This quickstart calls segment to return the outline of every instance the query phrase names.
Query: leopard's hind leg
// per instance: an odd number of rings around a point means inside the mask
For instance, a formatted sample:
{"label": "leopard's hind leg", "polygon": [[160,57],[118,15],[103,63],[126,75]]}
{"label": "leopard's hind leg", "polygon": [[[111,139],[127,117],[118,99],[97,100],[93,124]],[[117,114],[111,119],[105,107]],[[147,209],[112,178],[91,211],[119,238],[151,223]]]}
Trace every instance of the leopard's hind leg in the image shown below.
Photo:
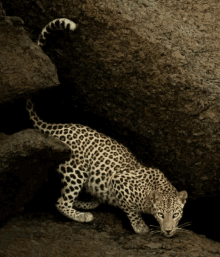
{"label": "leopard's hind leg", "polygon": [[78,167],[74,168],[69,164],[73,161],[72,159],[64,164],[59,165],[58,170],[58,172],[62,174],[63,175],[62,182],[64,186],[62,190],[61,191],[61,196],[57,201],[56,207],[62,214],[71,219],[80,222],[89,222],[93,220],[93,216],[91,213],[81,212],[78,211],[73,208],[73,204],[75,200],[78,196],[87,178],[86,178],[84,174]]}

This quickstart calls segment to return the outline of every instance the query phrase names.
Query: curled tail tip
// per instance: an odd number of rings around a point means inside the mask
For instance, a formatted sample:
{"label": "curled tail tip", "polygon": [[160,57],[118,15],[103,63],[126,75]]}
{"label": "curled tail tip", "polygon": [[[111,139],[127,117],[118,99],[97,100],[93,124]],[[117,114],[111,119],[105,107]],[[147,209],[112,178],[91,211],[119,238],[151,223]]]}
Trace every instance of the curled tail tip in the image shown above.
{"label": "curled tail tip", "polygon": [[42,47],[43,46],[45,45],[46,41],[46,36],[52,32],[52,31],[57,30],[62,30],[73,31],[77,29],[78,28],[78,24],[68,19],[64,18],[57,18],[59,19],[55,19],[48,23],[42,30],[39,36],[37,44]]}
{"label": "curled tail tip", "polygon": [[62,18],[54,20],[55,22],[52,21],[56,28],[57,26],[60,29],[75,31],[77,29],[78,25],[79,24],[77,24],[71,20],[65,18]]}

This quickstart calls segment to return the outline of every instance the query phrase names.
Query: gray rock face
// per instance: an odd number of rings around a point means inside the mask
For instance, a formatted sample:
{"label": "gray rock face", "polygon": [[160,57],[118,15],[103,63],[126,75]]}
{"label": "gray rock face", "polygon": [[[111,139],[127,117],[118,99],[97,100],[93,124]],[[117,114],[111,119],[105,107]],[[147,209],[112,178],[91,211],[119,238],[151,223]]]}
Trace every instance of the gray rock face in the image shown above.
{"label": "gray rock face", "polygon": [[29,130],[22,131],[10,136],[3,136],[1,133],[0,140],[0,196],[0,221],[2,221],[11,214],[15,214],[22,206],[30,201],[36,194],[48,177],[48,171],[49,167],[55,167],[60,163],[68,160],[71,152],[68,146],[64,145],[61,141],[49,137],[36,130],[28,129]]}
{"label": "gray rock face", "polygon": [[[162,2],[149,2],[141,1],[137,4],[132,1],[100,1],[86,5],[78,1],[67,1],[60,14],[59,1],[53,1],[51,8],[56,15],[50,13],[48,6],[42,4],[39,9],[48,16],[40,20],[39,15],[33,16],[34,9],[27,14],[16,1],[11,4],[11,8],[18,13],[31,33],[37,38],[40,30],[47,24],[49,17],[56,18],[62,16],[73,17],[80,27],[68,38],[58,40],[58,47],[50,50],[48,54],[59,69],[60,81],[67,82],[76,90],[69,95],[69,101],[64,94],[66,87],[61,89],[54,105],[59,106],[60,116],[65,115],[62,106],[62,101],[69,105],[67,115],[71,116],[76,106],[83,111],[92,113],[97,117],[103,117],[110,123],[114,124],[112,130],[117,138],[126,137],[127,146],[132,146],[134,154],[139,156],[144,162],[147,156],[155,165],[159,167],[179,190],[187,189],[190,193],[190,198],[196,198],[204,196],[215,196],[219,190],[219,179],[220,153],[219,149],[220,111],[219,102],[220,96],[219,83],[220,75],[219,68],[220,60],[218,39],[215,35],[215,18],[209,20],[210,27],[208,27],[206,17],[218,17],[218,12],[204,16],[203,12],[208,9],[208,4],[203,10],[199,8],[185,8],[184,4],[179,6],[178,2],[172,0],[168,6]],[[44,81],[30,77],[29,67],[26,76],[30,78],[30,84],[35,86],[28,86],[28,93],[33,93],[49,84]],[[45,107],[55,113],[53,103],[54,95],[50,94]],[[18,70],[17,74],[28,69],[17,67],[13,63],[8,66]],[[34,72],[46,72],[45,68],[36,65]],[[13,90],[4,95],[12,95],[22,97]],[[100,125],[95,122],[88,124],[95,128],[99,129]],[[36,50],[33,55],[43,55],[41,51]],[[2,38],[14,40],[8,36],[14,29]],[[125,133],[136,135],[131,140]],[[19,42],[26,42],[27,38],[22,36]],[[15,79],[13,83],[17,85],[20,80]],[[32,57],[31,67],[36,63]],[[72,119],[67,122],[75,122],[74,115]],[[20,55],[24,58],[25,51]],[[7,51],[11,51],[8,45]],[[214,0],[211,4],[216,5]],[[3,64],[5,58],[3,53]]]}
{"label": "gray rock face", "polygon": [[23,27],[21,26],[23,22],[19,17],[5,17],[0,15],[0,65],[0,104],[11,102],[17,99],[19,99],[36,92],[40,89],[51,87],[59,84],[55,66],[51,62],[49,58],[44,54],[40,48],[31,41]]}
{"label": "gray rock face", "polygon": [[[60,80],[77,83],[76,90],[71,96],[71,111],[77,104],[80,109],[93,113],[98,117],[104,117],[110,123],[116,124],[112,129],[118,137],[124,136],[126,132],[135,134],[142,141],[126,139],[127,146],[136,144],[134,147],[143,161],[149,156],[152,162],[162,170],[179,190],[185,189],[190,192],[190,199],[194,198],[217,195],[220,187],[219,179],[220,157],[219,145],[220,139],[220,91],[219,87],[220,73],[219,67],[220,63],[219,39],[215,23],[219,16],[219,12],[209,12],[209,6],[215,6],[219,10],[214,0],[201,9],[199,5],[195,8],[188,8],[188,3],[181,3],[171,0],[168,5],[161,1],[110,1],[105,0],[81,6],[80,1],[68,1],[63,8],[69,17],[73,16],[79,24],[79,29],[75,32],[69,44],[63,44],[63,65],[58,58],[55,49],[51,56],[56,64],[63,69],[65,65],[69,67],[68,73],[60,73]],[[58,1],[54,1],[54,9],[59,13]],[[93,127],[98,128],[98,124],[94,122]]]}
{"label": "gray rock face", "polygon": [[[220,92],[219,88],[220,70],[219,31],[216,25],[219,18],[219,8],[215,0],[210,1],[204,5],[197,4],[191,1],[136,1],[130,0],[124,1],[118,0],[90,1],[84,4],[79,0],[73,1],[68,0],[63,4],[57,0],[50,3],[37,2],[27,10],[26,5],[26,0],[20,1],[7,1],[7,7],[22,18],[33,39],[37,38],[40,30],[53,18],[61,17],[73,17],[75,22],[79,23],[79,29],[66,39],[60,38],[55,48],[45,53],[49,55],[58,68],[60,79],[64,86],[54,95],[49,92],[43,103],[41,94],[37,107],[41,105],[42,111],[50,110],[43,120],[53,122],[59,122],[59,117],[63,118],[62,122],[76,122],[77,110],[82,110],[81,116],[85,118],[83,123],[109,135],[114,135],[116,139],[132,149],[132,152],[144,162],[148,158],[161,169],[178,190],[187,190],[190,199],[218,195],[220,185],[219,181],[220,153],[219,148],[220,114]],[[2,89],[10,91],[3,94],[2,101],[24,97],[24,94],[18,95],[14,89],[20,80],[13,80],[21,77],[7,76],[14,83],[11,92],[8,87]],[[48,86],[32,76],[30,84],[35,82],[34,87],[28,86],[28,95]],[[201,203],[201,211],[195,214],[196,219],[201,218],[200,228],[205,221],[209,225],[209,219],[203,216],[205,208],[210,213],[215,212]],[[24,69],[15,65],[11,57],[9,65],[28,76]],[[18,44],[22,43],[22,50],[27,36],[19,38]],[[92,114],[96,119],[89,120],[85,113]],[[68,83],[71,90],[65,95]],[[40,66],[38,71],[45,72],[44,68]],[[21,27],[12,30],[21,32]],[[7,42],[13,41],[15,37],[11,37]],[[57,121],[50,119],[53,114]],[[20,56],[25,56],[26,48]],[[7,52],[12,49],[7,45]],[[214,206],[218,206],[218,200]],[[64,105],[68,106],[65,111]]]}
{"label": "gray rock face", "polygon": [[[49,138],[38,131],[32,130],[23,130],[10,136],[0,132],[0,209],[0,221],[2,221],[11,214],[15,214],[20,209],[27,203],[36,196],[39,190],[48,178],[48,171],[50,167],[54,167],[60,163],[69,159],[70,149],[60,141]],[[49,88],[58,85],[59,83],[55,67],[50,60],[37,45],[32,42],[23,27],[24,23],[20,17],[8,17],[0,4],[0,109],[2,119],[0,123],[0,131],[6,123],[10,123],[11,119],[16,119],[16,123],[22,124],[22,114],[16,117],[12,116],[6,111],[12,102],[16,113],[15,100],[24,98],[35,93],[41,89]],[[6,117],[5,121],[3,117]]]}

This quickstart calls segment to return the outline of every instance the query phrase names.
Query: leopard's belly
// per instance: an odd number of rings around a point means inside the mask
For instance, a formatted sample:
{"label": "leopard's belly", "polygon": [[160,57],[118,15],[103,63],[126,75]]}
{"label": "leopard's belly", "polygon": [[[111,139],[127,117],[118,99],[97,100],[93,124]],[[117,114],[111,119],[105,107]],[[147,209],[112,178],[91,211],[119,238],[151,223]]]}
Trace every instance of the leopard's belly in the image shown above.
{"label": "leopard's belly", "polygon": [[85,184],[84,186],[87,193],[91,194],[93,197],[97,198],[100,202],[105,203],[107,203],[111,205],[118,206],[118,203],[117,198],[111,183],[111,177],[109,174],[109,172],[101,172],[98,170],[97,170],[93,172],[90,172],[88,179]]}

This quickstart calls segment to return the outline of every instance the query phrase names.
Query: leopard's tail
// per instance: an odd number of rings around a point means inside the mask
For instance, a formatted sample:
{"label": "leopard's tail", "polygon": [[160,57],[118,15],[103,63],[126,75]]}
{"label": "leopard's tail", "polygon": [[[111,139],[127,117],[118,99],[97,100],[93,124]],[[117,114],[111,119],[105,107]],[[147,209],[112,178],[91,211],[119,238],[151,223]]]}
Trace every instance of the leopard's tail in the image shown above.
{"label": "leopard's tail", "polygon": [[34,128],[36,128],[40,130],[42,132],[46,134],[48,134],[61,140],[61,141],[65,141],[65,136],[62,135],[64,134],[59,132],[62,130],[66,130],[71,129],[71,124],[61,124],[49,123],[45,122],[41,119],[40,119],[35,110],[34,105],[31,99],[28,99],[26,102],[26,110],[28,111],[30,120],[32,120]]}
{"label": "leopard's tail", "polygon": [[64,18],[59,18],[54,20],[53,20],[44,27],[41,32],[39,36],[37,44],[42,47],[46,43],[46,39],[47,35],[51,33],[52,31],[56,30],[60,30],[73,31],[77,28],[77,24],[76,24],[72,21],[68,19]]}
{"label": "leopard's tail", "polygon": [[33,102],[32,103],[31,99],[28,99],[26,103],[26,110],[27,110],[29,114],[29,118],[32,120],[34,128],[40,129],[43,132],[47,134],[49,134],[50,133],[48,129],[49,128],[54,124],[49,124],[40,119],[35,110]]}

